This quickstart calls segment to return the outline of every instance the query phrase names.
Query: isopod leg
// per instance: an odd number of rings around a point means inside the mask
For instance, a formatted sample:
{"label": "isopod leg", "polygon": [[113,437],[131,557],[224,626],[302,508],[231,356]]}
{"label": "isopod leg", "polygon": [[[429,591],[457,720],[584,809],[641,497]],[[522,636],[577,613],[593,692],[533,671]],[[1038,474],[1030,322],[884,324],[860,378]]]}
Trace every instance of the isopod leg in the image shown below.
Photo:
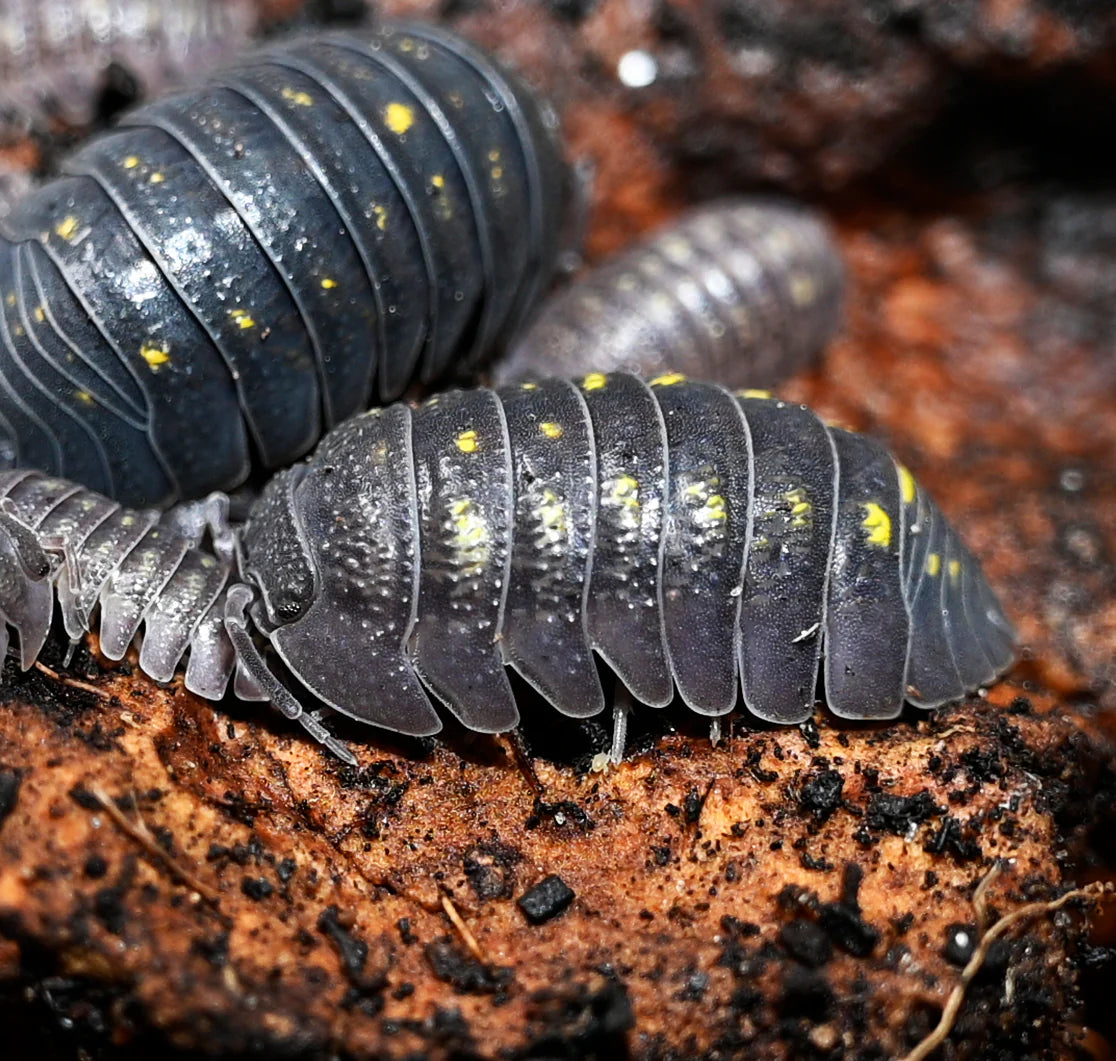
{"label": "isopod leg", "polygon": [[27,670],[38,656],[49,630],[53,613],[53,590],[50,579],[51,562],[34,533],[14,512],[11,501],[0,501],[0,622],[12,625],[20,635],[20,661],[22,670]]}
{"label": "isopod leg", "polygon": [[618,682],[615,691],[613,705],[613,730],[610,754],[610,762],[614,765],[618,765],[623,759],[625,751],[628,721],[632,706],[632,700],[631,695],[626,686]]}
{"label": "isopod leg", "polygon": [[265,692],[272,706],[289,719],[298,722],[311,736],[344,762],[354,766],[360,765],[346,744],[331,735],[316,717],[304,710],[303,706],[279,681],[271,671],[252,639],[249,631],[246,610],[252,599],[252,592],[242,584],[229,589],[226,600],[225,629],[234,648],[238,665],[246,671],[249,679]]}
{"label": "isopod leg", "polygon": [[235,550],[235,535],[230,520],[230,498],[223,492],[212,492],[205,499],[177,504],[163,516],[162,522],[189,540],[194,547],[198,546],[208,532],[213,547],[213,551],[222,562],[231,564]]}

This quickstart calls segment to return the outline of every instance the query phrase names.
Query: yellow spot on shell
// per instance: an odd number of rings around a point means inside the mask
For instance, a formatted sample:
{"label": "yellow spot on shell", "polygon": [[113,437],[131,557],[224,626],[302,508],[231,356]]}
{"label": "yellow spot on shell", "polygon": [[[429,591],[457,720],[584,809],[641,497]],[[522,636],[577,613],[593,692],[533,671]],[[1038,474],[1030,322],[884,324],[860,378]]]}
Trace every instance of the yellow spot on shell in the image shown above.
{"label": "yellow spot on shell", "polygon": [[677,384],[686,381],[686,375],[676,372],[671,372],[657,376],[650,381],[650,386],[668,386]]}
{"label": "yellow spot on shell", "polygon": [[283,98],[299,106],[308,107],[313,106],[313,97],[305,91],[297,90],[285,86],[280,92]]}
{"label": "yellow spot on shell", "polygon": [[533,382],[526,382],[521,385],[521,389],[526,391],[530,391],[538,389],[538,384]]}
{"label": "yellow spot on shell", "polygon": [[925,568],[927,574],[932,577],[936,577],[940,574],[941,566],[941,556],[937,553],[931,553],[927,556]]}
{"label": "yellow spot on shell", "polygon": [[55,232],[60,238],[68,242],[72,241],[76,235],[80,227],[80,222],[77,216],[71,214],[66,217],[56,225]]}
{"label": "yellow spot on shell", "polygon": [[337,282],[335,279],[328,277],[324,277],[321,281],[321,287],[326,290],[331,290],[337,287]]}
{"label": "yellow spot on shell", "polygon": [[453,532],[453,546],[457,554],[458,565],[467,574],[475,576],[481,572],[488,558],[489,530],[482,513],[478,512],[472,500],[467,498],[462,498],[451,501],[450,510]]}
{"label": "yellow spot on shell", "polygon": [[45,312],[43,306],[37,306],[34,311],[34,316],[37,322],[42,323],[45,321]]}
{"label": "yellow spot on shell", "polygon": [[15,325],[14,330],[13,328],[14,333],[17,337],[22,336],[25,334],[23,327],[20,325]]}
{"label": "yellow spot on shell", "polygon": [[560,424],[553,422],[542,422],[540,425],[540,431],[548,438],[555,440],[560,439],[563,435],[563,429]]}
{"label": "yellow spot on shell", "polygon": [[14,307],[16,303],[16,297],[14,293],[9,293],[5,299],[6,304],[10,307]]}
{"label": "yellow spot on shell", "polygon": [[953,582],[957,582],[961,573],[961,563],[957,560],[951,560],[948,565],[949,576]]}
{"label": "yellow spot on shell", "polygon": [[611,501],[615,504],[630,508],[639,508],[639,482],[635,477],[628,475],[621,475],[613,482],[611,490]]}
{"label": "yellow spot on shell", "polygon": [[159,184],[165,182],[165,175],[161,172],[157,171],[152,173],[149,179],[150,183],[155,184]]}
{"label": "yellow spot on shell", "polygon": [[453,206],[452,201],[446,190],[446,181],[444,175],[435,173],[430,182],[434,205],[440,219],[446,221],[453,218]]}
{"label": "yellow spot on shell", "polygon": [[478,438],[477,433],[474,429],[469,429],[458,434],[455,440],[455,444],[460,451],[464,453],[474,453],[478,448]]}
{"label": "yellow spot on shell", "polygon": [[867,502],[860,506],[866,513],[861,525],[867,533],[865,539],[867,544],[874,547],[889,548],[891,541],[891,518],[877,502]]}
{"label": "yellow spot on shell", "polygon": [[140,354],[153,372],[157,372],[162,366],[170,361],[170,351],[165,345],[156,345],[152,343],[144,343],[140,349]]}
{"label": "yellow spot on shell", "polygon": [[490,174],[493,180],[501,180],[503,176],[504,171],[502,166],[493,166],[490,171]]}
{"label": "yellow spot on shell", "polygon": [[397,135],[403,135],[411,128],[415,120],[414,108],[399,102],[392,102],[387,105],[384,112],[384,119],[389,129]]}
{"label": "yellow spot on shell", "polygon": [[727,517],[726,506],[724,496],[717,494],[709,496],[704,506],[696,514],[696,518],[699,523],[707,524],[725,521]]}
{"label": "yellow spot on shell", "polygon": [[92,395],[88,391],[82,390],[78,390],[74,392],[76,398],[85,405],[91,406],[95,403]]}
{"label": "yellow spot on shell", "polygon": [[387,226],[388,216],[388,212],[386,208],[378,204],[373,204],[371,209],[377,226],[381,231],[385,231]]}
{"label": "yellow spot on shell", "polygon": [[253,328],[256,323],[253,317],[246,311],[240,308],[236,308],[229,311],[230,317],[238,324],[241,329],[246,330]]}
{"label": "yellow spot on shell", "polygon": [[903,465],[897,465],[900,490],[901,497],[904,504],[911,504],[915,501],[916,493],[916,483],[910,471]]}
{"label": "yellow spot on shell", "polygon": [[583,389],[587,391],[592,391],[604,388],[607,384],[607,376],[602,373],[591,373],[586,376],[582,382]]}
{"label": "yellow spot on shell", "polygon": [[812,526],[812,519],[813,507],[804,488],[800,487],[795,487],[783,493],[783,498],[790,505],[791,527],[804,528]]}
{"label": "yellow spot on shell", "polygon": [[761,389],[743,389],[736,392],[738,397],[756,399],[771,399],[773,396],[770,391]]}
{"label": "yellow spot on shell", "polygon": [[565,538],[568,530],[565,505],[562,499],[550,489],[544,489],[542,493],[542,502],[537,509],[537,516],[541,524],[546,539],[551,542],[555,542]]}
{"label": "yellow spot on shell", "polygon": [[140,163],[139,157],[135,155],[129,155],[122,161],[123,168],[130,170],[136,168]]}

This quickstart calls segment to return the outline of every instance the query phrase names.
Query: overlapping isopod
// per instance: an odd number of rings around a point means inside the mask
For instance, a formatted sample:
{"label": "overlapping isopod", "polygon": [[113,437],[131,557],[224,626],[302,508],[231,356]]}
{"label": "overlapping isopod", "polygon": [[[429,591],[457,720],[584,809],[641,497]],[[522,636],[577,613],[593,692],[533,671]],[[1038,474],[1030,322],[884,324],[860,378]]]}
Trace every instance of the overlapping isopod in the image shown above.
{"label": "overlapping isopod", "polygon": [[235,486],[256,466],[278,468],[303,455],[325,430],[374,401],[395,399],[414,378],[429,381],[498,349],[547,280],[559,251],[567,181],[551,113],[520,81],[466,41],[435,27],[385,21],[372,30],[298,37],[262,49],[200,86],[149,103],[128,115],[118,130],[92,139],[66,161],[64,175],[37,188],[4,219],[0,250],[0,433],[10,464],[60,475],[132,504],[161,504]]}

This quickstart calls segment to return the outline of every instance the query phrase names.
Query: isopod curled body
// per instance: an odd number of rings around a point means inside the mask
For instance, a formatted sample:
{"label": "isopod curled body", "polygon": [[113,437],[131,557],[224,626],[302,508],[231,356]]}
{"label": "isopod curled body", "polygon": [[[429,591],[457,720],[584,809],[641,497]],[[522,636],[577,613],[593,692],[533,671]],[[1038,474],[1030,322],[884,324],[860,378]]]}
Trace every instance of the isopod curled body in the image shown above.
{"label": "isopod curled body", "polygon": [[493,371],[500,382],[550,376],[578,377],[590,371],[630,370],[649,377],[670,370],[717,381],[731,387],[768,387],[786,378],[818,354],[838,328],[845,276],[841,256],[827,225],[819,215],[805,206],[772,198],[740,198],[709,202],[594,270],[548,300],[533,323]]}
{"label": "isopod curled body", "polygon": [[342,754],[346,752],[276,676],[259,646],[268,644],[281,658],[301,697],[375,726],[410,735],[432,735],[442,727],[427,690],[474,732],[513,730],[520,717],[505,667],[512,666],[564,716],[591,717],[606,706],[594,653],[599,654],[638,701],[662,708],[677,694],[691,711],[716,719],[742,702],[760,720],[791,725],[812,716],[821,668],[825,700],[836,715],[856,719],[893,719],[906,701],[930,709],[992,680],[1013,660],[1013,633],[977,563],[912,476],[872,439],[824,424],[806,407],[669,374],[646,383],[632,374],[615,373],[437,395],[416,408],[400,403],[359,415],[328,434],[310,459],[274,476],[235,535],[235,570],[148,514],[133,513],[61,480],[16,471],[0,477],[0,583],[4,618],[18,630],[24,667],[34,659],[49,628],[53,584],[71,637],[89,627],[99,601],[102,650],[118,659],[144,622],[140,668],[165,681],[187,650],[186,686],[204,697],[220,697],[235,667],[237,694],[271,702]]}
{"label": "isopod curled body", "polygon": [[431,380],[493,351],[506,339],[548,277],[558,253],[567,181],[549,111],[517,80],[467,42],[433,27],[386,22],[371,31],[304,37],[267,47],[199,87],[146,104],[126,117],[122,128],[87,142],[64,166],[66,174],[33,191],[5,220],[0,249],[0,426],[13,464],[63,476],[132,504],[162,504],[237,485],[255,464],[278,468],[304,454],[325,430],[373,401],[396,398],[413,379]]}

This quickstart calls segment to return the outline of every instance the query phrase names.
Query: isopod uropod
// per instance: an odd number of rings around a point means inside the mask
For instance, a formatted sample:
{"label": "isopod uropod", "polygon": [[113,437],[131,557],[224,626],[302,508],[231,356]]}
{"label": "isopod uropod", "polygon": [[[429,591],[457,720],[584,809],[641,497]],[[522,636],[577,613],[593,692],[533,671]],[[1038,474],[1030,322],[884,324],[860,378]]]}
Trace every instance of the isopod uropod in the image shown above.
{"label": "isopod uropod", "polygon": [[[565,716],[591,717],[606,705],[593,653],[598,653],[637,700],[661,708],[677,693],[691,711],[716,719],[742,703],[761,720],[793,725],[813,714],[820,667],[826,701],[834,714],[855,719],[895,718],[905,702],[932,708],[990,681],[1012,662],[1014,634],[975,560],[912,476],[870,438],[825,425],[806,407],[669,374],[646,382],[633,375],[592,373],[576,383],[555,380],[440,394],[416,408],[400,403],[359,415],[327,434],[311,458],[270,480],[242,528],[228,535],[215,498],[205,506],[224,560],[196,547],[153,512],[135,513],[62,480],[20,470],[0,475],[0,593],[4,619],[19,632],[23,666],[34,660],[48,631],[55,592],[71,638],[89,628],[99,603],[102,650],[118,659],[144,624],[139,666],[157,680],[168,680],[187,649],[186,686],[204,697],[220,698],[235,668],[237,695],[268,700],[340,754],[349,755],[298,697],[385,729],[418,736],[442,727],[428,691],[474,732],[510,731],[520,719],[505,667],[513,667]],[[260,646],[275,650],[295,683],[298,698],[277,679]]]}
{"label": "isopod uropod", "polygon": [[548,277],[559,252],[568,183],[551,113],[525,86],[468,42],[434,27],[385,21],[371,31],[320,34],[273,44],[195,88],[151,102],[125,117],[122,128],[92,139],[65,162],[65,174],[33,191],[4,219],[0,250],[0,438],[8,448],[8,463],[63,476],[132,504],[161,504],[237,485],[255,465],[275,469],[304,454],[325,430],[375,400],[393,399],[416,377],[428,381],[487,355],[506,340]]}

